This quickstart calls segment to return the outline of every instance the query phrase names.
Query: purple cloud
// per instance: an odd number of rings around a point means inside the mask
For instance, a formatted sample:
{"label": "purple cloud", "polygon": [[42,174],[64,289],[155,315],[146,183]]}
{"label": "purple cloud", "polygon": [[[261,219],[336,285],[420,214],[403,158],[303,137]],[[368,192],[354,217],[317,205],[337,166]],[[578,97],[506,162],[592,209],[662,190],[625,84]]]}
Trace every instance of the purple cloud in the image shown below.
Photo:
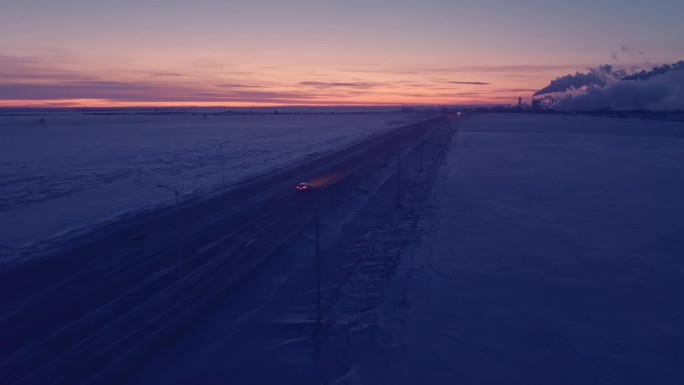
{"label": "purple cloud", "polygon": [[493,83],[483,82],[478,82],[460,81],[447,81],[446,83],[456,84],[467,85],[489,85]]}
{"label": "purple cloud", "polygon": [[291,92],[269,91],[239,90],[214,91],[199,87],[180,84],[141,82],[80,81],[57,84],[42,84],[18,83],[0,84],[0,100],[56,100],[79,99],[99,99],[129,102],[172,102],[176,101],[199,102],[232,102],[236,101],[273,102],[281,102],[295,100],[314,100],[322,96],[309,92]]}
{"label": "purple cloud", "polygon": [[303,81],[298,84],[305,86],[309,86],[321,88],[368,88],[375,87],[379,85],[378,83],[366,82],[331,82],[309,81]]}
{"label": "purple cloud", "polygon": [[256,85],[251,85],[235,83],[226,83],[224,84],[218,84],[217,87],[226,88],[264,88],[264,86]]}

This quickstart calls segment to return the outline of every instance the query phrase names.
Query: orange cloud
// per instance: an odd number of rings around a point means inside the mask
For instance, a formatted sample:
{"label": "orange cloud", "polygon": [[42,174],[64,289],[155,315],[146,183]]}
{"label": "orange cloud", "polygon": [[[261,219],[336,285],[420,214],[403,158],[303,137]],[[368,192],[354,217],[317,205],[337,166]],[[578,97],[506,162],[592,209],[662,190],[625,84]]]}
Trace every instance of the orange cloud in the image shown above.
{"label": "orange cloud", "polygon": [[548,72],[559,70],[554,67],[530,66],[415,68],[382,68],[375,66],[343,69],[236,65],[209,63],[202,65],[179,64],[175,65],[161,64],[142,67],[127,63],[114,70],[112,63],[97,65],[72,58],[39,57],[0,55],[0,106],[176,106],[180,104],[202,106],[349,105],[437,104],[442,105],[467,104],[514,103],[518,96],[525,96],[549,79]]}

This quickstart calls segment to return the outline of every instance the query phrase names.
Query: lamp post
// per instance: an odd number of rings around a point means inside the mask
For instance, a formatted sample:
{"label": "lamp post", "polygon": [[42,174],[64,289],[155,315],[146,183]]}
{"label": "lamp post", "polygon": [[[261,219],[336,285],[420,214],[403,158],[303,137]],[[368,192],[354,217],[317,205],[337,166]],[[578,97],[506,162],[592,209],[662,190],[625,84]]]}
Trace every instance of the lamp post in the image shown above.
{"label": "lamp post", "polygon": [[320,257],[319,234],[319,217],[317,213],[315,218],[316,234],[316,292],[317,311],[316,324],[317,333],[321,334],[320,333],[321,329],[321,290],[320,267]]}
{"label": "lamp post", "polygon": [[322,351],[322,328],[321,305],[321,287],[320,254],[320,247],[319,234],[320,220],[318,211],[318,207],[316,207],[315,223],[316,229],[316,236],[315,243],[316,253],[315,264],[316,286],[316,328],[315,351],[314,353],[317,366],[318,384],[324,384],[324,375]]}
{"label": "lamp post", "polygon": [[400,196],[400,185],[401,181],[400,174],[401,169],[400,168],[400,154],[397,154],[397,184],[396,188],[397,196],[396,206],[397,208],[401,207]]}
{"label": "lamp post", "polygon": [[223,147],[224,145],[230,142],[230,140],[220,143],[220,155],[221,159],[222,177],[222,185],[224,189],[225,187],[225,171],[224,166]]}
{"label": "lamp post", "polygon": [[175,197],[175,206],[176,228],[176,249],[177,253],[178,275],[179,273],[178,280],[179,282],[182,278],[183,274],[182,269],[182,256],[181,252],[180,229],[180,224],[179,201],[179,194],[177,189],[175,188],[164,185],[158,185],[156,186],[170,191],[174,193]]}
{"label": "lamp post", "polygon": [[420,151],[420,168],[419,172],[423,172],[423,150],[424,144],[425,142],[423,141],[420,145],[419,143]]}

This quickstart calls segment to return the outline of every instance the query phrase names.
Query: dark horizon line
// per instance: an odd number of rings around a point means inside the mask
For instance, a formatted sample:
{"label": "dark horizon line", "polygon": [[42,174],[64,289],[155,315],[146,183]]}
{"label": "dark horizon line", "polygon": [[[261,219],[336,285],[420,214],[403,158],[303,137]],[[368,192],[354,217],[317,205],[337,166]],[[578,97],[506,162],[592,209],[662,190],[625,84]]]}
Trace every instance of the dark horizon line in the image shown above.
{"label": "dark horizon line", "polygon": [[178,106],[113,106],[109,107],[103,106],[7,106],[0,106],[0,110],[17,110],[21,109],[25,110],[32,109],[64,109],[111,110],[138,109],[141,110],[145,109],[162,110],[199,109],[266,109],[289,108],[319,108],[323,109],[332,108],[399,108],[422,107],[464,107],[487,106],[505,106],[514,104],[516,103],[484,103],[462,104],[451,104],[417,103],[415,104],[360,105],[356,104],[322,105],[293,104],[291,105],[278,105],[266,106],[262,105],[244,106],[200,106],[196,105]]}

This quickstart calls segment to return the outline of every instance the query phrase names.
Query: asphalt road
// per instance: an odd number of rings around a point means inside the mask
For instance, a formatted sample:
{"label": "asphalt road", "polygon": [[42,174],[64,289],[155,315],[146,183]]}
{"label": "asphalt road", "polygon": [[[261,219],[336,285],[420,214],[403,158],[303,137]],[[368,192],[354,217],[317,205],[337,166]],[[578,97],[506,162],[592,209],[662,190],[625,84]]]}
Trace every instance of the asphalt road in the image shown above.
{"label": "asphalt road", "polygon": [[[176,211],[173,207],[123,220],[76,239],[46,255],[9,266],[0,274],[0,384],[76,384],[109,379],[114,382],[166,342],[181,334],[219,299],[270,259],[287,241],[300,232],[341,188],[369,169],[416,142],[445,118],[436,118],[396,129],[288,168],[250,179],[213,198],[183,203],[179,208],[181,264],[179,269],[177,245]],[[300,181],[311,181],[316,189],[307,193],[297,192],[294,187]]]}

